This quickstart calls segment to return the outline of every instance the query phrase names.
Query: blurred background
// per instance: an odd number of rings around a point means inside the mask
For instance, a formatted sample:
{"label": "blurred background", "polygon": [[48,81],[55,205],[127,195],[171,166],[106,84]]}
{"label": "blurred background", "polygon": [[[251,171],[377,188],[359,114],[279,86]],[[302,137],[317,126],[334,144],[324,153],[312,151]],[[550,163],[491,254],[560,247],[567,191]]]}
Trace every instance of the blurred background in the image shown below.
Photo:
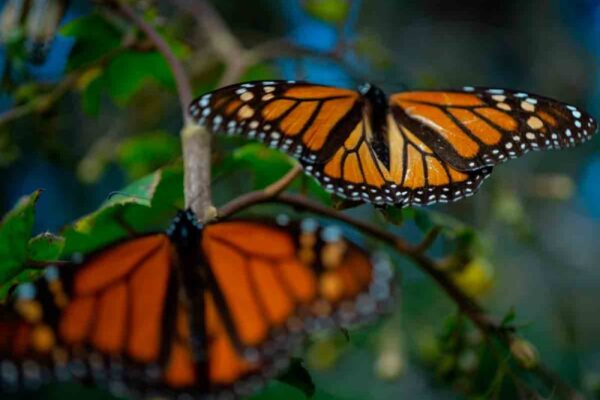
{"label": "blurred background", "polygon": [[[355,0],[220,0],[207,3],[243,52],[242,65],[233,68],[223,33],[202,29],[194,15],[166,0],[142,0],[129,2],[164,35],[188,69],[197,95],[217,87],[228,79],[242,80],[279,78],[298,79],[352,88],[368,79],[388,93],[417,88],[449,88],[467,85],[520,89],[573,103],[600,117],[600,2],[596,0],[413,1]],[[0,0],[0,214],[4,214],[21,196],[41,187],[45,190],[38,204],[35,231],[60,231],[62,227],[97,209],[110,193],[179,158],[180,110],[170,70],[151,44],[122,18],[88,1]],[[476,196],[455,204],[432,207],[428,220],[451,219],[451,225],[469,226],[473,234],[470,263],[452,274],[459,285],[500,319],[514,310],[514,320],[523,336],[533,344],[545,365],[586,398],[600,398],[600,209],[600,140],[596,139],[583,146],[558,152],[536,153],[498,167]],[[396,312],[379,324],[352,333],[350,342],[335,334],[313,339],[302,357],[322,399],[418,399],[511,398],[509,393],[519,393],[521,379],[535,387],[540,386],[526,376],[514,376],[491,351],[489,342],[456,314],[456,308],[434,282],[406,261],[398,258],[399,296]],[[217,205],[272,180],[276,171],[284,172],[288,162],[277,154],[232,138],[219,137],[214,139],[214,192]],[[412,241],[418,241],[422,216],[403,211],[404,224],[393,228]],[[349,212],[384,224],[384,219],[367,205]],[[453,242],[448,238],[437,242],[434,251],[443,257]],[[45,395],[66,398],[74,389],[52,388]],[[544,398],[554,398],[553,393],[539,389]],[[92,392],[101,399],[110,395]],[[516,389],[503,387],[509,381]],[[275,211],[262,207],[263,214]]]}

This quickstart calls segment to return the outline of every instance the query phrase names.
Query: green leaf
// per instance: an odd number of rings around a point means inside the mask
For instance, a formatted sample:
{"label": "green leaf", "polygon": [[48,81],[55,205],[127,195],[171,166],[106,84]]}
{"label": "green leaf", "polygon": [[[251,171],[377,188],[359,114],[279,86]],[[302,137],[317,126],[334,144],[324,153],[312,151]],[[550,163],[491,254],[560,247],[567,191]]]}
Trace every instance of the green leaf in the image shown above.
{"label": "green leaf", "polygon": [[39,268],[33,269],[27,268],[23,269],[7,281],[1,284],[0,285],[0,303],[4,302],[8,296],[12,288],[22,283],[31,282],[36,280],[43,274],[44,270]]}
{"label": "green leaf", "polygon": [[386,221],[391,223],[395,225],[402,225],[406,221],[410,220],[415,219],[415,210],[412,208],[388,207],[386,208],[380,209],[381,214],[382,214]]}
{"label": "green leaf", "polygon": [[158,83],[162,86],[170,89],[174,87],[174,81],[168,65],[163,56],[157,52],[150,52],[138,53],[130,51],[121,54],[114,58],[105,71],[107,89],[110,96],[119,104],[123,105],[127,103],[137,91],[149,82],[154,82]]}
{"label": "green leaf", "polygon": [[165,131],[156,131],[126,139],[121,144],[118,151],[118,159],[121,165],[132,179],[138,178],[173,160],[180,155],[180,144],[179,139]]}
{"label": "green leaf", "polygon": [[59,31],[66,36],[73,36],[76,40],[76,44],[70,56],[69,65],[71,69],[74,69],[92,62],[120,45],[121,37],[120,33],[117,29],[98,14],[91,14],[73,20],[62,27]]}
{"label": "green leaf", "polygon": [[259,63],[248,68],[244,73],[239,82],[261,80],[267,80],[272,79],[277,74],[277,70],[270,64],[266,63]]}
{"label": "green leaf", "polygon": [[458,238],[464,235],[474,235],[473,229],[457,219],[449,215],[435,211],[419,209],[415,209],[415,222],[420,229],[424,232],[428,232],[432,227],[439,227],[443,229],[442,231],[447,237],[454,238]]}
{"label": "green leaf", "polygon": [[319,389],[317,389],[314,396],[313,395],[312,400],[335,400],[339,398],[326,392]]}
{"label": "green leaf", "polygon": [[0,284],[0,302],[4,301],[8,295],[10,289],[19,284],[36,280],[43,274],[44,270],[41,268],[25,268],[28,261],[42,261],[46,262],[58,260],[64,247],[65,241],[63,237],[57,236],[50,233],[43,233],[29,240],[27,251],[27,260],[21,266],[21,270],[9,280]]}
{"label": "green leaf", "polygon": [[344,21],[347,17],[350,6],[349,0],[305,0],[303,3],[305,10],[314,17],[329,23],[338,24]]}
{"label": "green leaf", "polygon": [[20,273],[27,259],[28,253],[28,244],[32,234],[35,212],[35,204],[38,199],[41,192],[38,190],[30,195],[22,197],[13,209],[6,214],[0,224],[0,283],[5,283]]}
{"label": "green leaf", "polygon": [[38,235],[28,241],[28,260],[41,261],[51,261],[58,260],[64,248],[65,240],[63,237],[46,232]]}
{"label": "green leaf", "polygon": [[177,207],[181,206],[183,194],[183,174],[182,167],[179,163],[161,169],[139,180],[116,192],[95,211],[79,219],[61,231],[66,240],[64,253],[68,255],[78,252],[85,253],[129,235],[136,233],[142,233],[154,228],[163,229],[165,223],[172,218]]}
{"label": "green leaf", "polygon": [[228,173],[241,170],[252,171],[253,179],[253,189],[264,188],[277,180],[287,173],[293,165],[293,160],[280,152],[270,149],[259,143],[251,143],[242,146],[233,151],[232,157],[225,159],[221,165],[217,167],[219,173]]}
{"label": "green leaf", "polygon": [[432,217],[432,216],[429,212],[421,210],[415,210],[414,220],[418,228],[423,232],[428,232],[435,226],[435,222]]}
{"label": "green leaf", "polygon": [[516,317],[516,313],[515,309],[512,305],[507,313],[503,318],[500,324],[500,326],[504,327],[508,327],[515,321]]}
{"label": "green leaf", "polygon": [[277,380],[292,386],[302,391],[307,398],[313,397],[315,393],[315,385],[310,374],[302,364],[302,360],[295,358],[292,361],[287,371],[279,376]]}
{"label": "green leaf", "polygon": [[89,82],[85,87],[82,92],[82,99],[81,97],[83,111],[91,116],[95,116],[99,113],[102,92],[106,82],[104,75],[99,75]]}
{"label": "green leaf", "polygon": [[262,391],[254,395],[249,397],[250,400],[279,400],[283,399],[290,400],[305,400],[306,398],[302,391],[293,386],[287,384],[276,380],[272,380]]}
{"label": "green leaf", "polygon": [[[227,157],[221,162],[214,166],[214,174],[218,177],[242,171],[251,173],[251,189],[261,189],[273,183],[282,177],[291,169],[294,164],[293,159],[277,150],[271,149],[259,143],[250,143],[234,149],[232,155]],[[331,196],[325,192],[317,181],[305,175],[300,178],[296,179],[290,188],[297,189],[309,194],[327,204],[331,204]]]}

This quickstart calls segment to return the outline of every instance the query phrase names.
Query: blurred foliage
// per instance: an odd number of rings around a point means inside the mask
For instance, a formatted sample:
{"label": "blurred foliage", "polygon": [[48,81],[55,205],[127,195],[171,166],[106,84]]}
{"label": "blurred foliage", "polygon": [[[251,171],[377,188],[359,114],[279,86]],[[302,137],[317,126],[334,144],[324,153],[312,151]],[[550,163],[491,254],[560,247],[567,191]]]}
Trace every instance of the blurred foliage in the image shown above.
{"label": "blurred foliage", "polygon": [[451,276],[457,286],[462,289],[462,291],[471,297],[478,298],[489,292],[493,285],[493,278],[494,270],[489,261],[484,258],[475,258],[458,270],[452,271]]}
{"label": "blurred foliage", "polygon": [[350,0],[302,0],[304,7],[309,14],[326,22],[339,24],[345,21],[349,12],[350,4],[349,5]]}
{"label": "blurred foliage", "polygon": [[306,369],[303,365],[301,359],[293,358],[291,364],[286,371],[277,378],[280,382],[286,383],[291,386],[302,391],[303,394],[308,398],[314,397],[316,389],[309,372]]}
{"label": "blurred foliage", "polygon": [[[22,280],[25,276],[20,275],[21,270],[26,264],[30,251],[30,239],[32,235],[34,221],[35,203],[39,199],[40,192],[38,191],[30,195],[22,198],[9,213],[4,216],[0,225],[0,284],[2,288],[10,284],[15,280]],[[39,247],[36,243],[33,247],[36,254],[40,253]]]}
{"label": "blurred foliage", "polygon": [[[250,189],[260,189],[266,187],[279,179],[283,176],[292,168],[296,161],[278,151],[266,147],[257,143],[251,143],[242,145],[232,150],[232,155],[226,156],[215,165],[213,175],[217,178],[242,172],[250,177]],[[302,175],[289,186],[292,189],[298,190],[327,204],[331,203],[331,198],[314,179]]]}
{"label": "blurred foliage", "polygon": [[[138,51],[125,48],[124,35],[131,35],[122,32],[114,25],[98,14],[92,14],[77,19],[61,28],[61,34],[76,38],[76,44],[69,61],[69,69],[77,69],[91,64],[111,55],[107,63],[103,63],[83,74],[78,83],[78,88],[82,93],[82,105],[85,111],[91,115],[97,115],[101,104],[102,94],[106,92],[117,105],[125,106],[138,91],[150,82],[156,83],[163,88],[174,89],[174,81],[168,65],[161,54],[157,50]],[[173,50],[178,56],[185,57],[188,52],[187,48],[179,42],[171,39],[170,43]]]}
{"label": "blurred foliage", "polygon": [[73,52],[69,58],[69,67],[71,70],[79,68],[97,60],[106,54],[118,48],[121,42],[121,33],[114,25],[98,14],[93,14],[81,17],[61,27],[60,31],[63,35],[73,37],[77,40]]}
{"label": "blurred foliage", "polygon": [[157,131],[129,138],[120,143],[118,151],[118,161],[125,171],[130,179],[135,179],[145,175],[177,158],[180,154],[181,147],[179,138],[165,131]]}
{"label": "blurred foliage", "polygon": [[[514,176],[499,166],[490,190],[454,207],[435,210],[388,208],[376,211],[331,197],[311,177],[299,176],[289,189],[389,228],[417,244],[426,234],[440,230],[431,250],[450,279],[468,295],[506,312],[501,325],[512,329],[517,318],[512,305],[517,303],[520,319],[535,320],[541,327],[522,326],[536,341],[517,337],[508,347],[484,337],[462,316],[451,315],[455,306],[405,260],[395,259],[408,293],[388,321],[349,332],[333,332],[311,338],[301,360],[295,358],[290,369],[251,398],[256,400],[313,398],[318,400],[409,397],[420,398],[566,398],[518,369],[535,370],[543,354],[574,383],[600,400],[600,377],[592,338],[568,338],[569,323],[562,321],[558,330],[555,311],[566,303],[586,303],[585,283],[577,281],[576,297],[551,292],[554,284],[565,290],[565,279],[552,264],[578,261],[583,282],[596,258],[585,258],[595,247],[594,225],[569,211],[568,217],[589,230],[562,231],[568,225],[563,211],[555,243],[548,242],[546,229],[557,202],[578,201],[576,166],[585,161],[586,150],[573,156],[555,154],[559,175],[548,173],[531,158],[531,176]],[[8,98],[0,97],[0,108],[35,103],[31,115],[0,127],[0,183],[11,193],[2,195],[3,204],[16,203],[0,223],[0,300],[4,300],[14,286],[37,278],[43,270],[31,266],[70,258],[137,233],[164,229],[183,204],[183,175],[178,131],[180,120],[172,75],[165,61],[142,34],[117,15],[101,8],[63,22],[55,34],[74,40],[74,46],[61,61],[67,64],[65,79],[74,78],[56,97],[44,97],[60,86],[50,84],[47,75],[30,70],[26,31],[19,27],[2,36],[4,44],[0,69]],[[495,12],[487,5],[446,5],[442,2],[364,2],[362,9],[349,0],[317,0],[240,2],[229,0],[213,4],[232,13],[224,16],[244,45],[279,42],[283,35],[294,44],[325,57],[273,56],[274,62],[256,59],[238,80],[307,78],[337,85],[367,76],[391,89],[487,83],[539,88],[569,101],[586,98],[589,70],[569,36],[552,18],[543,16],[554,6],[538,2],[497,2]],[[266,187],[288,172],[296,162],[274,150],[233,138],[213,138],[213,189],[217,205],[245,192]],[[190,69],[195,95],[216,87],[226,67],[192,20],[158,2],[132,1]],[[49,386],[34,395],[46,399],[114,399],[105,392],[73,384]],[[40,199],[36,223],[35,210],[39,190],[15,202],[14,193],[23,194],[42,186],[51,188]],[[49,214],[63,221],[75,220],[52,234],[46,228]],[[526,245],[536,244],[547,255],[537,266]],[[588,336],[598,337],[595,324],[578,314],[572,319],[585,320]],[[41,185],[27,173],[43,160],[37,172],[45,181]],[[251,210],[271,216],[277,209],[269,205]],[[597,177],[592,173],[589,187],[597,189]],[[70,208],[72,197],[85,205]],[[573,254],[555,244],[573,246]],[[360,12],[360,32],[353,26]],[[538,305],[545,292],[550,302]],[[598,290],[590,283],[586,296]],[[58,166],[62,174],[47,172]],[[54,183],[71,178],[68,185]],[[289,32],[276,31],[288,24]],[[3,174],[12,167],[10,179]]]}
{"label": "blurred foliage", "polygon": [[129,235],[133,232],[142,233],[154,228],[164,227],[174,215],[177,209],[182,209],[183,177],[182,169],[180,163],[161,169],[132,183],[120,191],[111,193],[110,198],[103,203],[97,210],[80,218],[62,230],[61,235],[66,238],[65,254],[72,254],[78,252],[86,253],[103,245]]}

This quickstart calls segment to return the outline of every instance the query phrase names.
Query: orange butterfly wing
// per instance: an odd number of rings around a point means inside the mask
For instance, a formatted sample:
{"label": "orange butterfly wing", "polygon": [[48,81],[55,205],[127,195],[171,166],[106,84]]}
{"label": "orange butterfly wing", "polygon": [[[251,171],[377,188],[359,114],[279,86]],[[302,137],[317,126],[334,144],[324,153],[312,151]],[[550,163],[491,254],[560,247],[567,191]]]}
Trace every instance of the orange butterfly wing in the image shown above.
{"label": "orange butterfly wing", "polygon": [[[75,379],[92,380],[116,394],[134,393],[148,395],[227,393],[249,394],[287,365],[289,353],[308,330],[331,326],[333,322],[348,323],[370,318],[389,302],[391,274],[386,262],[372,262],[365,252],[344,239],[334,228],[320,228],[313,222],[280,227],[273,224],[233,220],[204,227],[200,246],[205,261],[198,266],[178,265],[174,244],[165,234],[148,235],[110,246],[87,257],[84,264],[48,269],[45,279],[18,287],[16,298],[0,310],[0,387],[4,390],[31,388],[48,381]],[[205,286],[190,294],[181,282],[182,268],[199,268],[206,275]],[[203,321],[201,331],[193,331],[192,319]],[[189,296],[203,299],[202,309],[197,308],[197,301]],[[205,347],[196,351],[198,342]]]}
{"label": "orange butterfly wing", "polygon": [[256,139],[272,147],[281,149],[306,163],[313,164],[316,160],[329,159],[331,150],[337,148],[339,139],[345,137],[346,131],[357,124],[362,116],[362,104],[358,101],[360,97],[356,91],[302,82],[286,81],[256,81],[225,87],[196,99],[190,106],[191,115],[202,125],[214,132],[241,135],[250,139]]}
{"label": "orange butterfly wing", "polygon": [[400,124],[410,129],[422,140],[429,145],[440,158],[461,170],[475,170],[517,157],[531,150],[559,149],[573,146],[590,139],[597,130],[597,124],[587,113],[575,107],[541,96],[508,90],[465,87],[462,91],[437,91],[405,92],[391,96],[390,103],[395,117]]}
{"label": "orange butterfly wing", "polygon": [[319,179],[327,190],[334,192],[338,195],[356,201],[367,201],[377,204],[393,204],[407,206],[414,204],[423,205],[438,202],[448,202],[474,194],[484,180],[491,172],[491,168],[483,168],[477,171],[461,171],[443,160],[413,131],[398,123],[392,114],[388,113],[386,117],[386,128],[388,144],[388,165],[377,155],[369,138],[373,136],[369,119],[365,117],[352,132],[330,160],[318,165],[304,167],[312,174]]}
{"label": "orange butterfly wing", "polygon": [[388,162],[383,161],[373,146],[374,131],[372,125],[372,107],[364,96],[354,91],[299,82],[279,81],[264,81],[233,85],[202,96],[191,104],[190,111],[199,123],[213,132],[224,132],[262,141],[299,159],[307,173],[315,177],[327,191],[355,201],[368,201],[377,204],[393,204],[406,205],[448,201],[473,194],[491,170],[485,169],[475,172],[462,172],[439,159],[427,145],[413,133],[396,123],[391,114],[385,113],[382,129],[388,131],[390,156]]}
{"label": "orange butterfly wing", "polygon": [[120,243],[90,256],[83,265],[73,265],[47,269],[45,277],[34,284],[18,286],[17,295],[0,313],[0,337],[4,338],[0,344],[0,381],[5,389],[18,386],[31,387],[52,379],[92,378],[118,392],[131,383],[136,388],[134,376],[146,374],[146,366],[160,363],[168,349],[168,338],[164,328],[170,311],[168,307],[174,301],[175,288],[171,268],[171,246],[166,235],[155,234]]}
{"label": "orange butterfly wing", "polygon": [[234,347],[249,360],[268,360],[273,368],[287,360],[287,354],[307,332],[332,326],[336,324],[345,325],[370,319],[385,309],[389,302],[391,273],[385,259],[372,259],[361,249],[345,239],[336,227],[321,227],[313,220],[308,219],[297,225],[278,226],[274,224],[251,221],[232,221],[210,225],[205,228],[202,244],[213,279],[208,286],[220,315],[225,316],[223,326],[232,340]]}
{"label": "orange butterfly wing", "polygon": [[[369,320],[387,308],[390,298],[391,271],[385,259],[371,260],[364,251],[344,239],[335,228],[320,228],[314,221],[306,220],[301,227],[294,225],[283,227],[255,221],[235,221],[219,223],[205,227],[201,245],[208,264],[205,299],[206,338],[208,350],[206,377],[211,393],[232,392],[236,395],[249,395],[288,365],[289,355],[306,333],[340,324],[344,325]],[[176,332],[165,375],[169,384],[179,390],[195,394],[200,378],[194,368],[190,343],[189,318],[192,310],[180,304],[178,311]]]}
{"label": "orange butterfly wing", "polygon": [[475,193],[494,165],[532,150],[569,147],[589,139],[597,130],[596,122],[586,113],[576,108],[544,97],[506,90],[467,87],[463,90],[406,92],[393,95],[388,100],[383,92],[371,85],[364,85],[358,92],[301,82],[265,81],[233,85],[202,96],[191,104],[190,111],[198,122],[214,132],[226,132],[260,140],[299,159],[307,173],[315,177],[327,191],[355,201],[367,201],[377,204],[420,205],[457,200]]}

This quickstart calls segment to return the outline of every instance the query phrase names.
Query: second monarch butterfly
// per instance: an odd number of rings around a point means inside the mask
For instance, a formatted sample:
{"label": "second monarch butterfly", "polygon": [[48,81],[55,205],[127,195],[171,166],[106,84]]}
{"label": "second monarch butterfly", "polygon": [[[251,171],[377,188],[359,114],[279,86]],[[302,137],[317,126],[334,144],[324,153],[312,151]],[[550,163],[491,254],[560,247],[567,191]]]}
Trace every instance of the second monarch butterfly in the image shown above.
{"label": "second monarch butterfly", "polygon": [[171,398],[232,398],[253,392],[267,379],[285,367],[289,353],[305,332],[370,319],[389,304],[391,289],[391,270],[385,258],[372,258],[363,250],[344,238],[337,227],[322,227],[312,218],[295,224],[279,217],[278,223],[249,220],[230,220],[201,226],[191,211],[179,213],[166,233],[147,234],[111,245],[88,256],[79,264],[47,268],[44,279],[18,286],[11,301],[0,309],[0,391],[5,393],[22,388],[35,388],[46,382],[74,379],[100,384],[116,395],[163,396]]}
{"label": "second monarch butterfly", "polygon": [[232,85],[201,96],[190,104],[190,112],[197,122],[212,131],[239,135],[258,140],[298,158],[307,173],[313,175],[327,190],[349,200],[408,206],[454,201],[472,195],[491,172],[494,165],[533,150],[566,148],[590,139],[597,131],[597,123],[582,110],[545,97],[510,90],[466,87],[459,90],[411,91],[394,94],[388,98],[382,90],[371,84],[364,84],[356,91],[296,81],[258,81]]}

